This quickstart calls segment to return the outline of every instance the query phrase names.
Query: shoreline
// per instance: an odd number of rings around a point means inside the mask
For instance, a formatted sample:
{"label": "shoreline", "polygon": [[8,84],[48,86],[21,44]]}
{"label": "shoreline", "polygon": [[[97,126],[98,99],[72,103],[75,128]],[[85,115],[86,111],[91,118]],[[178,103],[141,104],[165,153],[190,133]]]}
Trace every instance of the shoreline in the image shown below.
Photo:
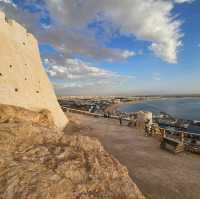
{"label": "shoreline", "polygon": [[112,104],[108,106],[105,110],[105,112],[109,112],[113,113],[112,112],[117,110],[119,108],[124,105],[136,104],[141,103],[148,101],[153,101],[160,100],[164,99],[165,100],[169,98],[161,98],[157,99],[159,98],[155,98],[153,99],[138,99],[133,101],[125,102],[121,102],[116,104]]}
{"label": "shoreline", "polygon": [[117,110],[120,107],[124,105],[132,104],[136,104],[145,102],[150,101],[165,100],[170,100],[185,99],[189,99],[200,98],[200,97],[175,97],[171,98],[163,97],[164,98],[160,97],[162,98],[145,99],[141,99],[133,101],[127,102],[121,102],[116,104],[112,104],[108,106],[105,110],[105,112],[109,112],[113,113],[112,112]]}
{"label": "shoreline", "polygon": [[137,101],[125,102],[121,102],[116,104],[112,104],[108,106],[105,110],[105,112],[107,112],[114,113],[112,112],[117,111],[117,109],[124,105],[133,104],[141,103],[145,101],[149,101],[147,100],[135,100]]}

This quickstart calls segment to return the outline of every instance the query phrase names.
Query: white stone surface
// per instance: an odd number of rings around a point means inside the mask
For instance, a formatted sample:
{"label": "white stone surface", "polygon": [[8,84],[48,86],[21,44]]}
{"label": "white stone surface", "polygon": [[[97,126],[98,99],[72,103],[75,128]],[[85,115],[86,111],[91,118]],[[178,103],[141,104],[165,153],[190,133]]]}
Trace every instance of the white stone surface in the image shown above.
{"label": "white stone surface", "polygon": [[19,106],[33,110],[38,111],[42,109],[47,109],[52,112],[55,124],[61,129],[65,127],[68,121],[68,120],[58,104],[54,91],[50,82],[42,65],[39,52],[37,40],[35,38],[32,34],[26,32],[26,29],[14,21],[12,20],[7,20],[4,13],[0,12],[0,104],[6,104]]}
{"label": "white stone surface", "polygon": [[145,127],[145,123],[148,119],[149,121],[150,126],[152,124],[153,116],[151,112],[149,112],[139,111],[138,113],[137,111],[136,127],[139,128],[143,128]]}

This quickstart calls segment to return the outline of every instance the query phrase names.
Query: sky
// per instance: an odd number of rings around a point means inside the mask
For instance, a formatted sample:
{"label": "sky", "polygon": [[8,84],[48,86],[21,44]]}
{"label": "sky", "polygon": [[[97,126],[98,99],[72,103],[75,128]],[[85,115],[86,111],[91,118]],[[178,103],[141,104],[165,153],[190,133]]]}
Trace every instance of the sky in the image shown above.
{"label": "sky", "polygon": [[17,21],[27,28],[38,40],[40,53],[43,65],[58,95],[132,95],[173,94],[200,94],[200,0],[100,0],[0,0],[0,10],[4,11],[8,17]]}

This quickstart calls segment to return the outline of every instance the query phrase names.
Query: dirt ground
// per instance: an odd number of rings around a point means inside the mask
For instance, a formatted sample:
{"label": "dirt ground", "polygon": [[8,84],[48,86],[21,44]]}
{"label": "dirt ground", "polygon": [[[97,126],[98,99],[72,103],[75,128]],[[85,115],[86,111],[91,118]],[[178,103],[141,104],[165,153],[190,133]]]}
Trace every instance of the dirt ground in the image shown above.
{"label": "dirt ground", "polygon": [[94,118],[89,116],[67,113],[68,117],[73,121],[77,121],[76,124],[72,121],[65,130],[66,133],[71,134],[78,134],[91,136],[99,139],[107,151],[117,158],[120,162],[128,168],[131,177],[146,197],[148,199],[196,199],[200,198],[200,156],[189,153],[183,153],[176,155],[167,152],[159,148],[159,141],[151,137],[145,137],[143,132],[126,126],[120,126],[118,121],[104,118]]}

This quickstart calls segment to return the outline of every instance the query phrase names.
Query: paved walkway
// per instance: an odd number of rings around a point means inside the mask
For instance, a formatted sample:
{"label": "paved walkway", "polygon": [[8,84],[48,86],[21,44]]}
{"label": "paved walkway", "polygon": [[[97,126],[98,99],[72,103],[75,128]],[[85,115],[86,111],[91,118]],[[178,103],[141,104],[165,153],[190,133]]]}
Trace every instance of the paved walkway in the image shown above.
{"label": "paved walkway", "polygon": [[158,140],[154,138],[144,136],[143,133],[135,129],[130,128],[126,126],[120,126],[118,121],[102,118],[96,118],[70,113],[69,117],[80,122],[79,126],[71,124],[66,128],[66,133],[71,134],[79,134],[97,137],[101,142],[109,153],[113,154],[118,160],[128,168],[131,177],[145,195],[147,199],[196,199],[200,198],[200,156],[195,154],[185,153],[174,155],[160,149]]}

